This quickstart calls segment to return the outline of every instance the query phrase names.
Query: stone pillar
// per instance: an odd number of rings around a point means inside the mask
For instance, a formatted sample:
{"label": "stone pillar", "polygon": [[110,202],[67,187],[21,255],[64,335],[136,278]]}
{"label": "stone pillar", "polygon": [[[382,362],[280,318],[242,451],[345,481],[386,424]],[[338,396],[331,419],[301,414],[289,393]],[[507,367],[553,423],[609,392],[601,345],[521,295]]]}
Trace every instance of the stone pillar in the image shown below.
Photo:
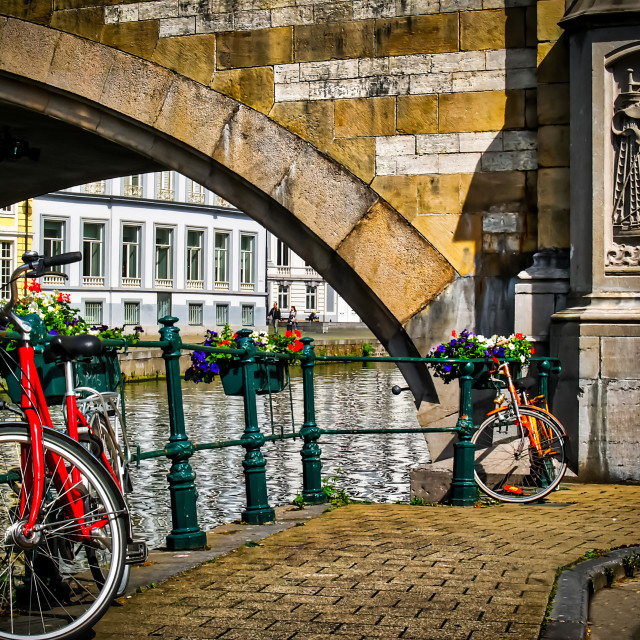
{"label": "stone pillar", "polygon": [[566,309],[552,316],[551,350],[562,359],[563,373],[556,395],[556,411],[569,430],[571,463],[581,479],[607,481],[640,480],[640,440],[638,436],[640,393],[640,216],[640,148],[638,144],[640,123],[640,0],[625,0],[614,4],[612,0],[595,0],[591,3],[575,2],[561,22],[569,37],[571,93],[571,248],[570,289]]}

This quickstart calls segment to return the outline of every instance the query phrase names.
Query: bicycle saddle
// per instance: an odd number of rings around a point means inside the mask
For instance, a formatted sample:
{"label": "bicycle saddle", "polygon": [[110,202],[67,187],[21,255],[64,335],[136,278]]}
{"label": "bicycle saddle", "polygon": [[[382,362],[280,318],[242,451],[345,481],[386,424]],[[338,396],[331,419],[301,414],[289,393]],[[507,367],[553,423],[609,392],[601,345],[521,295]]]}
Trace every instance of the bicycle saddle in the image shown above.
{"label": "bicycle saddle", "polygon": [[522,378],[516,379],[513,381],[516,389],[520,391],[527,390],[534,388],[537,384],[537,380],[531,376],[527,376]]}
{"label": "bicycle saddle", "polygon": [[79,356],[91,356],[100,354],[103,349],[101,340],[96,336],[85,334],[73,336],[54,336],[45,348],[43,352],[44,362],[49,363],[54,362],[58,357],[64,361],[70,361]]}

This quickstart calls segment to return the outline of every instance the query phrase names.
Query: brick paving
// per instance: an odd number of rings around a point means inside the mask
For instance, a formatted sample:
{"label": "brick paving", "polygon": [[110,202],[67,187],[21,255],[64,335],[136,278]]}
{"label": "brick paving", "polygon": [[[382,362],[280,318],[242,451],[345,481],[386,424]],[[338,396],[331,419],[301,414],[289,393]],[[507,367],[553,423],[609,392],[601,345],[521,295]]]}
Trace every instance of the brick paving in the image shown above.
{"label": "brick paving", "polygon": [[94,629],[99,640],[158,638],[169,640],[209,639],[294,640],[393,638],[432,640],[537,640],[557,567],[571,563],[592,549],[606,549],[640,543],[640,487],[613,485],[568,485],[545,504],[489,506],[485,508],[423,507],[406,505],[356,504],[330,511],[304,524],[264,539],[259,547],[243,547],[126,599],[124,606],[113,607]]}

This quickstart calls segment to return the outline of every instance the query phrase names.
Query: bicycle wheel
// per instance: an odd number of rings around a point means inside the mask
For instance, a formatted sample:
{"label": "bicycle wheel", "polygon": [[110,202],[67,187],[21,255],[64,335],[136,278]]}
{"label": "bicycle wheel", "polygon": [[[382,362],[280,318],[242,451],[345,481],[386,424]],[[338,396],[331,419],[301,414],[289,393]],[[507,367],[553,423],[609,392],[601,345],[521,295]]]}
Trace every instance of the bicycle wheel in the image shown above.
{"label": "bicycle wheel", "polygon": [[[21,500],[29,501],[31,458],[30,439],[27,425],[4,425],[0,427],[0,552],[0,638],[10,639],[57,640],[69,639],[91,628],[108,608],[122,579],[127,547],[127,512],[125,503],[115,483],[100,465],[79,444],[62,434],[46,429],[43,436],[46,465],[44,498],[35,539],[25,542],[17,527]],[[68,497],[74,493],[85,506],[82,518],[75,517],[69,512]],[[73,470],[80,472],[71,487],[60,484],[60,475]],[[92,574],[98,567],[102,580],[96,580]],[[91,533],[80,531],[80,519]]]}
{"label": "bicycle wheel", "polygon": [[[565,450],[565,433],[559,422],[544,412],[533,407],[519,406],[522,424],[518,423],[515,414],[507,407],[491,416],[484,422],[471,438],[476,447],[474,475],[477,483],[484,492],[495,499],[506,502],[530,502],[541,499],[556,487],[564,475],[567,465]],[[532,445],[530,431],[539,435],[540,447]]]}

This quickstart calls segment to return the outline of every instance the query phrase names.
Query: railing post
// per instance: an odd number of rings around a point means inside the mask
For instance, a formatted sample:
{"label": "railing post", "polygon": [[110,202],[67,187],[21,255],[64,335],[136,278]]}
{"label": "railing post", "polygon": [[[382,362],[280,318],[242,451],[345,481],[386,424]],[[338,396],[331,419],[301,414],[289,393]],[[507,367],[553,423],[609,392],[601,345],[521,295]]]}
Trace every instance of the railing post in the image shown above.
{"label": "railing post", "polygon": [[548,384],[551,367],[551,363],[547,359],[538,362],[538,394],[544,396],[545,406],[549,405],[548,404]]}
{"label": "railing post", "polygon": [[303,471],[303,486],[302,495],[305,503],[320,504],[327,502],[327,496],[322,488],[321,473],[322,466],[321,457],[321,450],[317,442],[321,433],[315,422],[314,381],[315,352],[312,338],[304,337],[302,340],[304,348],[301,358],[303,385],[304,415],[304,422],[300,430],[300,434],[305,441],[301,451]]}
{"label": "railing post", "polygon": [[258,426],[255,386],[255,373],[257,366],[255,357],[256,349],[253,339],[249,337],[252,333],[247,329],[243,329],[237,332],[238,340],[238,347],[246,350],[246,355],[241,356],[244,393],[245,430],[242,438],[246,452],[243,464],[246,488],[246,508],[241,515],[242,521],[252,524],[262,524],[275,520],[275,513],[268,503],[265,467],[266,463],[260,448],[265,443],[265,439]]}
{"label": "railing post", "polygon": [[468,362],[461,365],[460,388],[459,417],[456,426],[459,437],[458,442],[454,444],[453,477],[452,484],[452,495],[451,504],[455,506],[473,506],[477,500],[477,487],[474,477],[474,469],[475,445],[470,441],[474,431],[472,416],[472,384],[475,367],[474,363]]}
{"label": "railing post", "polygon": [[166,539],[168,550],[183,550],[200,548],[206,546],[206,533],[198,526],[196,505],[197,493],[194,482],[196,476],[191,467],[189,460],[194,451],[194,447],[187,437],[185,429],[179,362],[181,351],[181,340],[178,327],[174,326],[179,318],[166,316],[158,320],[162,325],[160,332],[161,339],[170,343],[162,348],[165,364],[170,426],[170,436],[166,451],[173,464],[167,477],[170,489],[172,520],[173,529]]}

